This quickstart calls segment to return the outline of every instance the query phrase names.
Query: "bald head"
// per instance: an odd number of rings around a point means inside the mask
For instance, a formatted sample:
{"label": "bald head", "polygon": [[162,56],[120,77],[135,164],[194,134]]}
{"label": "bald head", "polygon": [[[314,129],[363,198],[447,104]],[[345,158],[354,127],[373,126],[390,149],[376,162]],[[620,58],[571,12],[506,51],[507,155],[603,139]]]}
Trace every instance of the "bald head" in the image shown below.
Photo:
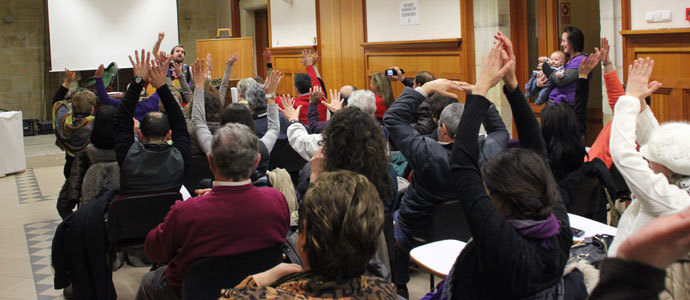
{"label": "bald head", "polygon": [[150,112],[145,115],[140,124],[140,132],[143,137],[142,142],[156,142],[165,141],[168,134],[170,130],[170,126],[167,117],[163,114],[159,112]]}
{"label": "bald head", "polygon": [[347,103],[347,98],[348,100],[352,93],[352,92],[357,90],[357,88],[351,85],[346,85],[342,87],[341,88],[339,91],[341,99],[345,99],[345,102],[342,104],[346,105]]}

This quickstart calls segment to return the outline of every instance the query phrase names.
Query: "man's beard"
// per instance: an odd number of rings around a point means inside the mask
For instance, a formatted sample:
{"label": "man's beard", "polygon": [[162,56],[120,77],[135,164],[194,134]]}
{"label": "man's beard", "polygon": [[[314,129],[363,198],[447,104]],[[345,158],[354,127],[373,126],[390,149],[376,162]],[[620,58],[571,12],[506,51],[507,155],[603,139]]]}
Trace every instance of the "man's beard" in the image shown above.
{"label": "man's beard", "polygon": [[174,58],[173,56],[173,61],[177,62],[178,63],[182,63],[184,59],[184,58],[176,56]]}

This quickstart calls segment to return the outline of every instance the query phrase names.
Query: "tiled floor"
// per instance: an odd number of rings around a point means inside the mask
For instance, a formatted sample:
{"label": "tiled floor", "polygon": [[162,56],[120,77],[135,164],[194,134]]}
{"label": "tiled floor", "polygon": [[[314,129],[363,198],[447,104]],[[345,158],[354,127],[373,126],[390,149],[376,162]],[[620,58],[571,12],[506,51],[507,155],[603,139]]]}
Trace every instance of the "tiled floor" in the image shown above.
{"label": "tiled floor", "polygon": [[[55,207],[57,196],[64,181],[62,170],[64,163],[64,154],[54,144],[54,135],[26,137],[24,142],[28,168],[25,172],[0,178],[0,300],[7,299],[62,299],[62,290],[53,289],[53,271],[50,265],[50,252],[53,234],[60,220]],[[133,299],[139,286],[140,279],[147,272],[149,268],[133,268],[126,265],[113,274],[113,278],[119,299]],[[408,287],[411,299],[420,299],[429,289],[428,273],[418,272],[413,275]]]}

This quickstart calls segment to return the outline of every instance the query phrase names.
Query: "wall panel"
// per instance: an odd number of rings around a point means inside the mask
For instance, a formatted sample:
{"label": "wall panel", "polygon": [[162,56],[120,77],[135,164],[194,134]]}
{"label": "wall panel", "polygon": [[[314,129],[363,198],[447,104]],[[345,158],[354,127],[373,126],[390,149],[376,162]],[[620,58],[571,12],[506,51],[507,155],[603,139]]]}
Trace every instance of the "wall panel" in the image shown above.
{"label": "wall panel", "polygon": [[[690,29],[669,29],[665,30],[630,30],[621,32],[625,39],[624,50],[624,67],[630,64],[637,58],[651,57],[656,61],[650,80],[656,80],[662,83],[662,88],[653,94],[651,108],[659,122],[677,121],[681,120],[690,121],[690,73],[687,68],[690,63]],[[625,72],[627,77],[627,68],[624,68]]]}

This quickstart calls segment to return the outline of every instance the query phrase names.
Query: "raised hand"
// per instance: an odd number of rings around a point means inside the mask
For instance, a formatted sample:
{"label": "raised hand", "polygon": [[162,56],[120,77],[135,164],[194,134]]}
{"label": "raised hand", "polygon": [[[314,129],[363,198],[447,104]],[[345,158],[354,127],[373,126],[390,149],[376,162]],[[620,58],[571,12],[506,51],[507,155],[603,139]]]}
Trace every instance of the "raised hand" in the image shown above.
{"label": "raised hand", "polygon": [[302,105],[299,105],[296,109],[294,106],[294,99],[288,95],[283,95],[281,98],[282,108],[279,107],[279,109],[288,120],[291,121],[299,120],[299,115]]}
{"label": "raised hand", "polygon": [[329,98],[329,102],[323,101],[321,101],[322,104],[327,107],[327,109],[334,113],[339,110],[342,109],[344,101],[340,96],[340,92],[337,90],[330,89],[329,92],[330,97]]}
{"label": "raised hand", "polygon": [[183,65],[182,63],[174,62],[173,60],[173,65],[172,69],[176,76],[183,76],[183,71],[182,69]]}
{"label": "raised hand", "polygon": [[509,91],[513,91],[517,87],[518,83],[515,71],[516,57],[514,53],[514,49],[511,40],[500,31],[498,31],[494,36],[497,41],[502,44],[503,52],[501,53],[502,65],[505,66],[509,66],[503,78],[506,87]]}
{"label": "raised hand", "polygon": [[462,83],[458,81],[453,81],[446,79],[435,79],[437,80],[430,81],[422,85],[422,88],[428,96],[431,92],[458,99],[457,98],[457,95],[448,91],[450,90],[463,91]]}
{"label": "raised hand", "polygon": [[151,59],[151,53],[146,51],[142,48],[141,57],[139,56],[139,52],[135,49],[135,56],[136,60],[134,60],[130,54],[129,59],[133,66],[133,70],[135,77],[140,77],[144,79],[144,80],[148,80],[150,63]]}
{"label": "raised hand", "polygon": [[635,97],[639,99],[641,104],[641,110],[643,110],[646,106],[644,99],[658,89],[662,84],[656,81],[649,82],[649,78],[653,70],[654,65],[654,61],[648,57],[646,58],[642,58],[635,60],[634,64],[629,66],[628,71],[628,81],[626,87],[626,95]]}
{"label": "raised hand", "polygon": [[65,78],[63,82],[62,86],[68,89],[71,84],[75,79],[76,77],[76,73],[69,70],[70,69],[65,68]]}
{"label": "raised hand", "polygon": [[272,54],[270,50],[266,49],[265,49],[262,55],[264,63],[270,63],[272,58]]}
{"label": "raised hand", "polygon": [[393,81],[400,81],[404,80],[404,76],[401,71],[399,67],[395,66],[393,66],[392,69],[395,70],[397,75],[388,75],[389,79]]}
{"label": "raised hand", "polygon": [[158,41],[162,41],[164,39],[165,35],[165,33],[163,32],[159,32],[158,35]]}
{"label": "raised hand", "polygon": [[207,53],[206,60],[206,69],[207,77],[210,78],[212,77],[212,57],[210,53]]}
{"label": "raised hand", "polygon": [[275,93],[279,84],[282,79],[282,73],[278,70],[273,70],[270,75],[266,78],[264,85],[264,90],[266,95],[273,95],[273,100],[271,101],[275,102]]}
{"label": "raised hand", "polygon": [[610,64],[609,56],[610,46],[608,41],[607,38],[603,37],[602,39],[601,37],[601,48],[595,48],[596,53],[598,54],[602,64],[606,66]]}
{"label": "raised hand", "polygon": [[316,150],[310,161],[311,167],[310,183],[311,182],[315,182],[323,171],[323,160],[324,162],[323,145]]}
{"label": "raised hand", "polygon": [[632,260],[652,266],[663,270],[686,254],[690,251],[690,210],[687,209],[676,214],[660,217],[658,218],[624,240],[619,249],[617,255],[622,258]]}
{"label": "raised hand", "polygon": [[320,86],[314,86],[310,88],[310,102],[315,103],[313,102],[317,103],[322,99],[324,95]]}
{"label": "raised hand", "polygon": [[228,57],[227,64],[232,65],[239,60],[239,55],[238,53],[234,53],[233,55]]}
{"label": "raised hand", "polygon": [[156,54],[156,59],[160,62],[168,60],[171,56],[171,55],[164,51],[159,51],[157,55]]}
{"label": "raised hand", "polygon": [[149,80],[152,85],[157,89],[165,85],[166,85],[166,79],[167,75],[168,67],[167,67],[172,59],[172,57],[168,57],[168,59],[164,61],[153,60],[149,66]]}
{"label": "raised hand", "polygon": [[95,72],[94,77],[97,78],[102,78],[104,74],[104,68],[105,68],[103,64],[101,64]]}
{"label": "raised hand", "polygon": [[[197,58],[192,66],[192,70],[194,81],[195,88],[198,88],[203,89],[207,80],[208,77],[206,75],[203,70],[202,64]],[[180,76],[181,73],[177,75]]]}
{"label": "raised hand", "polygon": [[584,59],[581,63],[579,67],[579,78],[582,78],[586,79],[592,70],[598,66],[600,59],[600,53],[594,53],[587,57],[585,61]]}
{"label": "raised hand", "polygon": [[[487,92],[509,73],[514,66],[514,60],[508,59],[509,55],[505,53],[503,42],[497,42],[489,54],[484,60],[483,67],[473,91],[474,94],[485,96]],[[508,62],[504,65],[502,62]]]}
{"label": "raised hand", "polygon": [[316,55],[312,49],[308,50],[304,49],[306,50],[302,50],[302,57],[301,62],[305,67],[312,66],[319,60],[318,55]]}

